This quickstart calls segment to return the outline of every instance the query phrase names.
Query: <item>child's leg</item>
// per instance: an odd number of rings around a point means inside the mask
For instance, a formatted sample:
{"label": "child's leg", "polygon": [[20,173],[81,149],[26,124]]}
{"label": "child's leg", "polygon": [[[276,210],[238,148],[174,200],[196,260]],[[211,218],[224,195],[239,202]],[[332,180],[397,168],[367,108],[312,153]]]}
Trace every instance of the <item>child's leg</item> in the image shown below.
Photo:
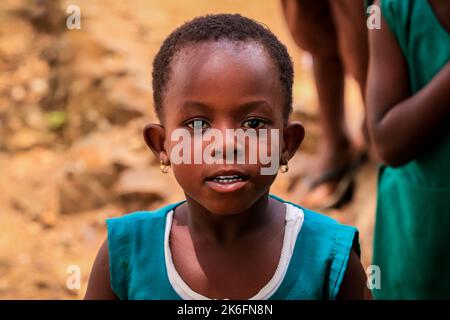
{"label": "child's leg", "polygon": [[[312,55],[314,72],[319,101],[321,124],[323,135],[319,148],[318,160],[311,170],[311,181],[323,174],[344,166],[353,160],[354,154],[345,123],[343,102],[344,84],[344,70],[339,51],[338,39],[332,14],[328,0],[282,0],[284,11],[289,28],[297,45]],[[332,194],[337,187],[338,179],[330,181],[325,181],[316,188],[316,195],[307,198],[313,199],[310,206],[315,206],[320,199]]]}
{"label": "child's leg", "polygon": [[[363,0],[335,0],[329,1],[331,8],[338,36],[338,44],[341,58],[345,67],[345,70],[352,75],[359,85],[362,97],[364,99],[368,66],[368,32],[366,24],[365,5]],[[364,116],[363,129],[364,137],[368,143],[368,132],[365,118]]]}
{"label": "child's leg", "polygon": [[366,23],[366,18],[364,4],[364,0],[331,0],[330,4],[338,36],[338,44],[341,57],[346,71],[350,73],[359,84],[363,98],[365,89],[368,66],[368,37]]}

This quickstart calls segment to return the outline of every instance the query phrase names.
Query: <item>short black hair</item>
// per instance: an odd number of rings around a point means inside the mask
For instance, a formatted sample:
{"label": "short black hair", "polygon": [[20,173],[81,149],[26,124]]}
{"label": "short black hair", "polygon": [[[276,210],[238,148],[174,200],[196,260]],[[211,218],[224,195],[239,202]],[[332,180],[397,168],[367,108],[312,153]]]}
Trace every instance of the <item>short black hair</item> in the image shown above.
{"label": "short black hair", "polygon": [[170,65],[176,53],[185,47],[197,43],[202,43],[212,41],[227,40],[239,42],[255,42],[261,45],[266,50],[278,69],[279,77],[285,97],[283,114],[286,120],[292,110],[292,100],[293,68],[292,61],[285,46],[277,38],[266,26],[256,21],[238,14],[215,14],[198,17],[182,25],[175,30],[166,38],[155,57],[153,63],[152,81],[153,89],[153,97],[156,114],[160,117],[163,103],[163,96],[170,77]]}

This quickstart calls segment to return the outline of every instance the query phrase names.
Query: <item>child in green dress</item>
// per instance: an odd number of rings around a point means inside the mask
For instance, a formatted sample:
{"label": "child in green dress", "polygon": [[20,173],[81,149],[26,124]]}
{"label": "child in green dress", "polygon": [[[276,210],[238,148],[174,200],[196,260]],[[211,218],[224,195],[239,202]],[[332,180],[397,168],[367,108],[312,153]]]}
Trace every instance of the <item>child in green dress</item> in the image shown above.
{"label": "child in green dress", "polygon": [[[197,140],[195,131],[198,127],[205,134],[233,129],[250,130],[279,132],[279,139],[275,139],[280,152],[275,160],[286,172],[288,163],[303,139],[304,131],[301,123],[287,120],[291,109],[293,73],[292,63],[286,49],[268,29],[253,20],[238,15],[222,14],[197,18],[176,29],[164,42],[155,58],[153,66],[153,92],[156,111],[161,123],[147,125],[144,134],[146,142],[161,162],[164,173],[170,166],[187,199],[150,212],[139,212],[107,220],[108,238],[100,250],[93,267],[86,295],[87,299],[352,299],[363,299],[368,293],[365,274],[359,259],[358,233],[355,228],[342,225],[331,219],[268,194],[277,172],[263,175],[261,171],[266,164],[245,162],[241,164],[178,163],[174,158],[174,143],[171,138],[174,132],[188,132],[187,138]],[[240,155],[242,147],[226,141],[226,149]],[[220,158],[224,156],[213,149],[211,153]],[[271,153],[276,151],[270,143]]]}
{"label": "child in green dress", "polygon": [[381,29],[374,29],[369,32],[370,56],[367,94],[368,116],[370,133],[379,154],[385,165],[381,167],[379,175],[377,209],[373,263],[381,269],[381,289],[373,290],[374,298],[391,299],[429,299],[450,298],[450,129],[449,125],[450,113],[450,1],[428,0],[382,0],[374,3],[382,7]]}

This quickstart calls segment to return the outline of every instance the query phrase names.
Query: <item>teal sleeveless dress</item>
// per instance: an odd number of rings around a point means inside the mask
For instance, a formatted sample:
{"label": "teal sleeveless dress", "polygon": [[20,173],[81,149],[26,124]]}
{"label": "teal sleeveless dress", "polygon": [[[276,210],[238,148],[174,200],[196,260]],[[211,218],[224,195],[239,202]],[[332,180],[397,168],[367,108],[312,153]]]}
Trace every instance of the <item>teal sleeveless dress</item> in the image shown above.
{"label": "teal sleeveless dress", "polygon": [[[185,201],[181,201],[161,208],[155,211],[146,211],[133,213],[121,217],[107,219],[110,272],[110,278],[111,288],[120,299],[139,300],[181,300],[180,296],[174,290],[169,280],[166,269],[164,245],[166,218],[167,214],[173,209]],[[357,230],[353,227],[342,225],[330,218],[290,203],[298,208],[302,209],[304,213],[303,225],[298,235],[288,268],[280,286],[270,298],[277,300],[328,299],[335,299],[337,295],[345,273],[350,253],[352,249],[360,256],[360,251]],[[271,195],[281,201],[285,201]]]}
{"label": "teal sleeveless dress", "polygon": [[[383,299],[429,299],[450,298],[450,126],[445,133],[432,142],[420,156],[403,166],[396,168],[382,165],[379,174],[376,225],[375,230],[373,264],[378,265],[381,271],[381,289],[373,291],[374,298]],[[412,95],[426,86],[450,59],[450,35],[440,23],[427,0],[381,0],[381,11],[390,29],[395,36],[407,62]]]}

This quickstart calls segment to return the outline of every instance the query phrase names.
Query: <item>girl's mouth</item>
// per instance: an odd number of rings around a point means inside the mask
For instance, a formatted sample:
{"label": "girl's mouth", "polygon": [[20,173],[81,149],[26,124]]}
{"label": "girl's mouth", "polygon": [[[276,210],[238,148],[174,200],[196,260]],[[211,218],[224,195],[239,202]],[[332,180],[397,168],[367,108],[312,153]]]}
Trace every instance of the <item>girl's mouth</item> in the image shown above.
{"label": "girl's mouth", "polygon": [[226,175],[222,174],[206,179],[206,184],[213,190],[220,193],[225,193],[234,192],[244,187],[248,182],[248,177],[242,175],[236,174],[232,174]]}

